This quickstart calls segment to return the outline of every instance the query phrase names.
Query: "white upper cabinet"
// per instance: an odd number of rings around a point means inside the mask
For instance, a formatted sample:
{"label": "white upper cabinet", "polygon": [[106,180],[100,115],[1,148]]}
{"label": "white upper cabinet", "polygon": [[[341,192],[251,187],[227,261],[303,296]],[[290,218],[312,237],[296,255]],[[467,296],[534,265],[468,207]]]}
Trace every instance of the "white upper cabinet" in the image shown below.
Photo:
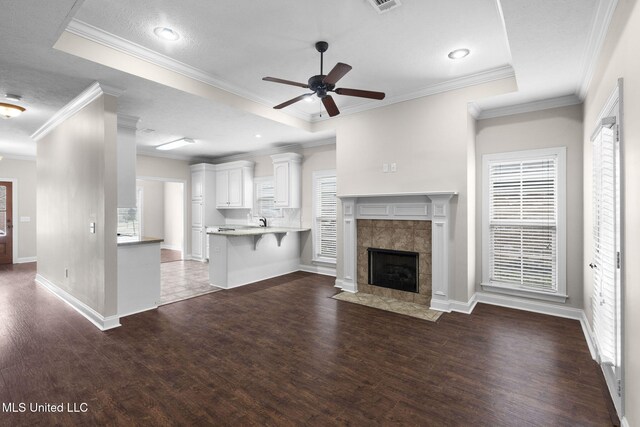
{"label": "white upper cabinet", "polygon": [[253,173],[254,163],[247,161],[234,162],[216,165],[216,207],[219,209],[236,208],[246,208],[251,209],[253,204]]}
{"label": "white upper cabinet", "polygon": [[[204,169],[200,170],[192,170],[192,178],[191,187],[192,197],[192,201],[198,201],[203,199],[204,193],[204,187],[205,173]],[[198,164],[193,166],[199,166]]]}
{"label": "white upper cabinet", "polygon": [[301,169],[302,155],[294,153],[285,153],[271,156],[273,162],[274,172],[275,207],[284,208],[301,208]]}

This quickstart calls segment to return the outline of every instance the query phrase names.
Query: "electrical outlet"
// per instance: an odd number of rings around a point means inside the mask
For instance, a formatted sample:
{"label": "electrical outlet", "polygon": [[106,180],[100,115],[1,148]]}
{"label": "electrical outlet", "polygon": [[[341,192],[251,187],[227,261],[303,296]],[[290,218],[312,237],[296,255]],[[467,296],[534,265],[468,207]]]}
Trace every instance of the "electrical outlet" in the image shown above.
{"label": "electrical outlet", "polygon": [[393,173],[397,172],[397,165],[394,161],[394,163],[391,163],[390,170]]}
{"label": "electrical outlet", "polygon": [[382,168],[382,172],[384,173],[388,173],[389,171],[389,164],[387,163],[383,163]]}

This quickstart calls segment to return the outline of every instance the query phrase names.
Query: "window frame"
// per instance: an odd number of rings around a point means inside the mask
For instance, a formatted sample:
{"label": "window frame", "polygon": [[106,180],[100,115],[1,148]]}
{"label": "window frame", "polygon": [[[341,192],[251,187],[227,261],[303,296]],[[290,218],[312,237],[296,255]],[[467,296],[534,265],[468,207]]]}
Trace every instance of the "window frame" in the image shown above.
{"label": "window frame", "polygon": [[[320,171],[314,171],[312,174],[312,240],[312,263],[336,265],[337,263],[337,257],[333,258],[318,256],[319,234],[319,222],[316,214],[318,205],[317,198],[317,190],[318,186],[317,183],[319,179],[330,177],[335,178],[337,184],[337,177],[336,170],[324,170]],[[336,191],[336,235],[337,233],[337,193]],[[336,248],[338,243],[337,234],[336,236]]]}
{"label": "window frame", "polygon": [[[556,147],[552,148],[485,154],[482,158],[482,199],[483,203],[482,216],[482,275],[481,288],[486,291],[542,300],[565,303],[567,298],[566,284],[566,147]],[[553,292],[533,289],[509,283],[490,281],[491,264],[490,213],[491,202],[490,197],[490,168],[492,164],[503,162],[523,161],[550,157],[555,157],[557,161],[557,177],[556,188],[557,194],[556,251],[557,290]]]}

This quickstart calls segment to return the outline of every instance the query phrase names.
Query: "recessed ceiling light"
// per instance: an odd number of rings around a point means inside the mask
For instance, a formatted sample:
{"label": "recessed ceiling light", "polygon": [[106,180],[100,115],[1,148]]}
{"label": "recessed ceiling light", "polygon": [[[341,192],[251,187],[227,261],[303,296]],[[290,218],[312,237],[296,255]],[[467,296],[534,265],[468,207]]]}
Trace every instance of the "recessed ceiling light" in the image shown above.
{"label": "recessed ceiling light", "polygon": [[262,138],[262,135],[260,134],[256,134],[255,137],[258,138]]}
{"label": "recessed ceiling light", "polygon": [[190,138],[182,138],[180,139],[156,146],[155,148],[159,150],[170,150],[175,149],[186,146],[187,145],[194,144],[195,142],[196,141]]}
{"label": "recessed ceiling light", "polygon": [[470,50],[465,48],[461,49],[457,49],[449,53],[448,56],[449,58],[454,60],[461,59],[469,55],[470,54]]}
{"label": "recessed ceiling light", "polygon": [[153,30],[156,35],[156,36],[162,39],[169,41],[174,41],[179,40],[180,36],[177,32],[170,28],[166,27],[157,27]]}

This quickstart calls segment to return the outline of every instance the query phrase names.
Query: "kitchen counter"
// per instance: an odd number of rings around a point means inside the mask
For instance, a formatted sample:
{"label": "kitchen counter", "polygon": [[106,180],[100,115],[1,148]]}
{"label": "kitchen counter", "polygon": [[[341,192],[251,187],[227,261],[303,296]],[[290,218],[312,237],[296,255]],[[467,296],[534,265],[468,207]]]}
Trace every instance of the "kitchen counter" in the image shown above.
{"label": "kitchen counter", "polygon": [[164,239],[142,236],[117,236],[117,245],[120,246],[139,245],[144,244],[163,243]]}
{"label": "kitchen counter", "polygon": [[279,227],[260,227],[225,225],[221,226],[209,226],[206,230],[209,243],[209,274],[210,284],[226,289],[244,285],[299,270],[300,260],[300,244],[299,233],[311,230],[307,228]]}
{"label": "kitchen counter", "polygon": [[[227,225],[225,226],[213,226],[206,229],[207,234],[230,236],[254,236],[268,234],[279,234],[293,232],[301,232],[310,231],[310,228],[275,227],[253,227],[241,226],[233,230],[224,230],[227,229],[234,228],[234,226]],[[219,231],[221,227],[223,230]]]}

